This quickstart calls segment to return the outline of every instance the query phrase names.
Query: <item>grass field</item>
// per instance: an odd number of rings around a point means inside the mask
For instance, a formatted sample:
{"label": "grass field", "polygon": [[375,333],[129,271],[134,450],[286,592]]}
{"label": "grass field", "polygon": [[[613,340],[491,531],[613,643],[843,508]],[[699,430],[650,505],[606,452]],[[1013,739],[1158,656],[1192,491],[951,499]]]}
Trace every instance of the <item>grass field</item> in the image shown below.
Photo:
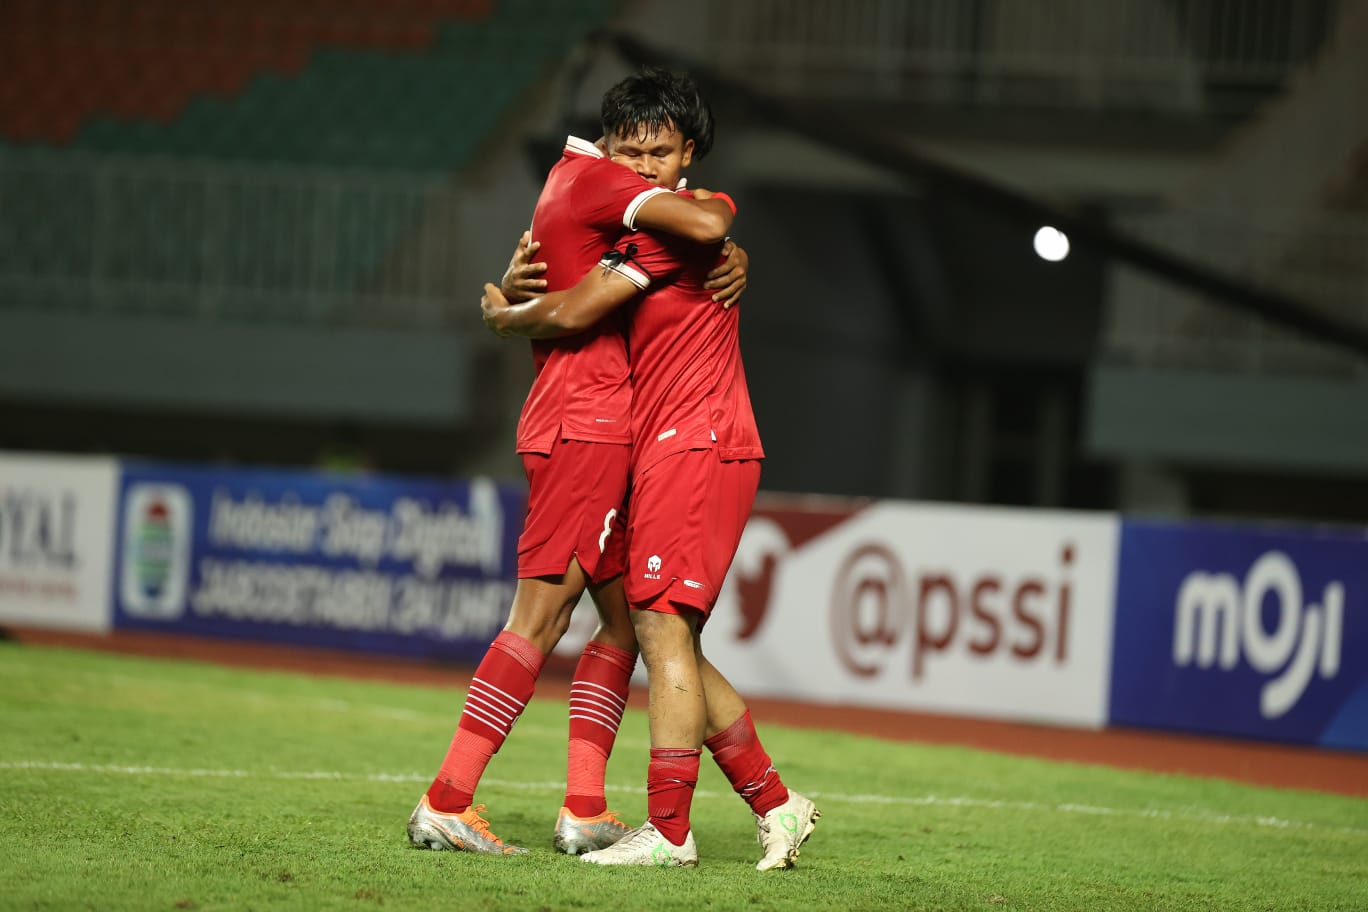
{"label": "grass field", "polygon": [[[566,708],[553,700],[533,701],[480,788],[496,833],[533,850],[527,857],[501,858],[410,850],[403,824],[443,755],[464,694],[456,690],[258,672],[1,643],[0,668],[0,909],[177,909],[722,910],[863,909],[1010,910],[1368,910],[1368,800],[1007,757],[963,749],[912,745],[759,724],[786,781],[818,799],[825,816],[793,871],[757,874],[754,826],[745,807],[706,760],[692,817],[702,860],[698,869],[602,869],[554,854],[549,837],[562,792]],[[630,821],[644,817],[645,718],[629,711],[609,771],[610,803]]]}

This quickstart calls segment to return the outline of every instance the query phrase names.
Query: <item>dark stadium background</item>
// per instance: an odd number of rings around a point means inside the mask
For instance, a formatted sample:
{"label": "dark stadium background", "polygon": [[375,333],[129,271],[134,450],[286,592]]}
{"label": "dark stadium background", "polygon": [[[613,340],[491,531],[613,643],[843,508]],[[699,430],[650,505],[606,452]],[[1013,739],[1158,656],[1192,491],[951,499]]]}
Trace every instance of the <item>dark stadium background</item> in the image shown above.
{"label": "dark stadium background", "polygon": [[[735,234],[753,257],[743,315],[744,349],[764,441],[766,490],[1246,518],[1357,522],[1368,516],[1368,220],[1367,31],[1332,0],[974,3],[538,2],[531,0],[216,0],[9,0],[0,14],[0,449],[120,454],[201,463],[303,465],[520,480],[511,431],[531,373],[525,346],[489,336],[476,313],[480,283],[500,276],[559,138],[593,119],[598,93],[644,59],[686,64],[708,83],[720,124],[716,155],[698,167],[695,183],[729,190],[742,208]],[[1062,263],[1040,260],[1030,242],[1042,224],[1064,226],[1074,249]]]}

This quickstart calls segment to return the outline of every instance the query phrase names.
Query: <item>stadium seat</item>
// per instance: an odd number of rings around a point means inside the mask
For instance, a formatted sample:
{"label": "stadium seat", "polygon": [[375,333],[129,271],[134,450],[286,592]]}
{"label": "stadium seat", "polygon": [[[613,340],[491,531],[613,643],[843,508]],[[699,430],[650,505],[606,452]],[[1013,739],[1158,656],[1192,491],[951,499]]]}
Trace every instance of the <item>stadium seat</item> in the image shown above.
{"label": "stadium seat", "polygon": [[[0,4],[0,49],[10,77],[0,89],[0,149],[55,145],[132,160],[234,163],[249,169],[260,165],[440,175],[465,169],[522,97],[588,31],[603,24],[619,5],[615,0],[546,4],[525,0],[302,0],[235,0],[231,5],[184,3],[177,0],[15,0]],[[82,259],[94,216],[90,181],[52,181],[24,190],[28,204],[43,207],[50,230],[35,233],[3,254],[79,274],[96,271],[114,280],[164,289],[156,294],[105,295],[101,305],[119,310],[194,313],[194,294],[165,291],[179,283],[192,289],[204,264],[187,239],[211,230],[225,257],[215,265],[214,282],[260,292],[220,306],[218,313],[236,319],[318,319],[347,295],[373,286],[423,216],[419,197],[391,196],[380,207],[366,195],[344,194],[336,200],[337,242],[325,280],[272,245],[272,239],[308,235],[319,204],[246,190],[216,226],[201,225],[176,183],[142,180],[137,196],[104,201],[128,227],[103,249],[99,265]],[[327,284],[328,294],[304,299],[283,292]],[[279,305],[264,306],[274,288],[282,292]]]}

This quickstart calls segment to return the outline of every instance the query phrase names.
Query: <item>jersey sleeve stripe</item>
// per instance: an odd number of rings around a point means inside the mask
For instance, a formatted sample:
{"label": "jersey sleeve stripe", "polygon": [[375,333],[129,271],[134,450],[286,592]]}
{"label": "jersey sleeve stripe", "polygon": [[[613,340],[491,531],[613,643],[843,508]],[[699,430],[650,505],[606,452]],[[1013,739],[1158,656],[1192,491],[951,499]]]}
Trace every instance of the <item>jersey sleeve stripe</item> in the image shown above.
{"label": "jersey sleeve stripe", "polygon": [[663,187],[653,187],[642,192],[635,197],[628,206],[623,217],[623,223],[626,228],[636,230],[636,218],[641,207],[648,199],[658,194],[671,192]]}
{"label": "jersey sleeve stripe", "polygon": [[606,258],[600,261],[600,266],[625,278],[641,289],[647,289],[650,284],[650,276],[624,262],[618,262],[612,259]]}

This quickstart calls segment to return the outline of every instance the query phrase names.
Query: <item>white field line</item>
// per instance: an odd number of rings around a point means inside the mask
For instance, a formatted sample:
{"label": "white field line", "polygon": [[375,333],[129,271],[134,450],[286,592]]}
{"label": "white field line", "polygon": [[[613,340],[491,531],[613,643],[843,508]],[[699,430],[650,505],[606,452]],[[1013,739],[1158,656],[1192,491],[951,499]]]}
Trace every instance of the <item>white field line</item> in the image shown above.
{"label": "white field line", "polygon": [[[1103,816],[1290,831],[1308,831],[1368,837],[1368,829],[1312,823],[1262,815],[1239,815],[1194,808],[1172,810],[1115,808],[1071,803],[1052,804],[1028,801],[983,799],[961,796],[902,796],[812,791],[810,797],[838,803],[898,805],[913,807],[937,807]],[[350,773],[338,771],[297,771],[181,768],[31,761],[0,762],[0,771],[44,771],[131,776],[252,779],[295,781],[306,780],[425,784],[431,782],[431,775],[416,773]],[[564,790],[565,782],[535,782],[483,779],[482,785],[514,790],[559,792]],[[643,788],[608,784],[606,790],[617,793],[640,794]],[[696,797],[708,799],[730,797],[730,793],[697,790]]]}

